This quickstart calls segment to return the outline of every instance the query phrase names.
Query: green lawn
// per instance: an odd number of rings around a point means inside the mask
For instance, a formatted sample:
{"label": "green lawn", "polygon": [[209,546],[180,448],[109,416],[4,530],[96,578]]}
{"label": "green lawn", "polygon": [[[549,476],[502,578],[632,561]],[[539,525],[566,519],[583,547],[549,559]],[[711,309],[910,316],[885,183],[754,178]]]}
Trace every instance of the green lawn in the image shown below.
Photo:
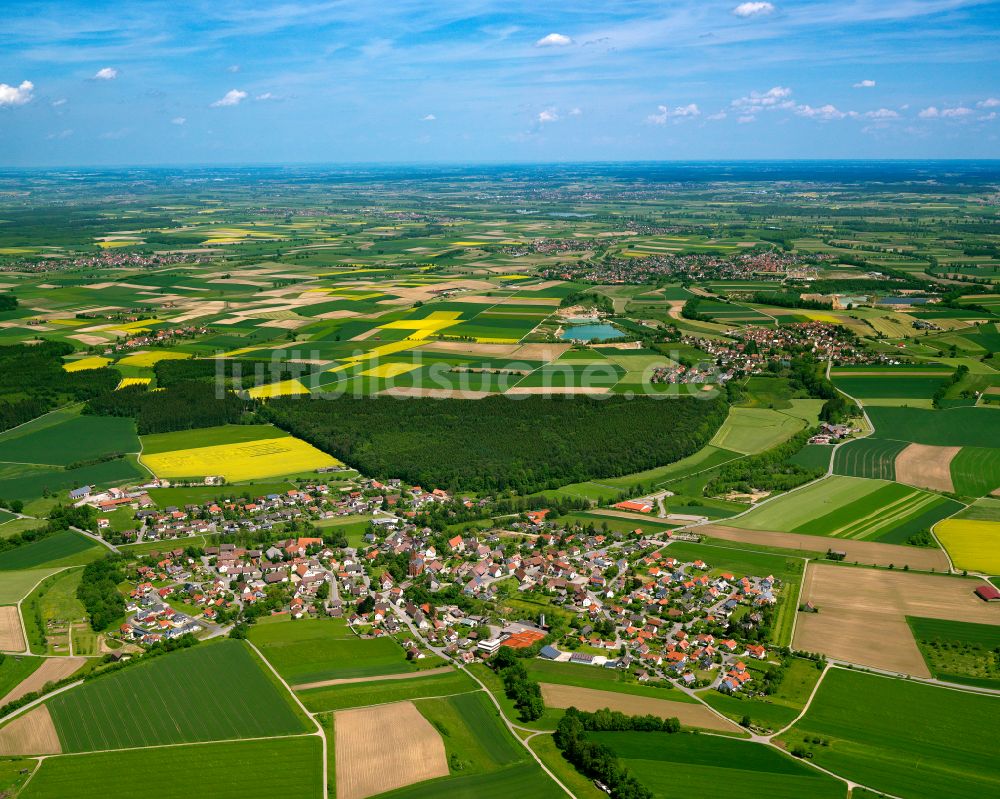
{"label": "green lawn", "polygon": [[191,799],[196,796],[216,799],[276,799],[280,797],[322,797],[322,743],[316,735],[261,741],[232,742],[47,758],[20,799],[133,799],[139,795],[155,799]]}
{"label": "green lawn", "polygon": [[220,639],[153,659],[95,679],[50,700],[48,706],[65,752],[79,752],[189,742],[295,734],[309,729],[289,697],[273,681],[245,643],[229,639]]}
{"label": "green lawn", "polygon": [[[1000,760],[996,756],[996,738],[990,733],[1000,715],[1000,697],[980,695],[834,668],[827,675],[805,717],[781,737],[789,747],[801,745],[810,751],[818,764],[848,778],[880,790],[913,799],[940,799],[943,795],[958,799],[997,795],[1000,790]],[[811,743],[814,736],[829,742],[828,747]]]}
{"label": "green lawn", "polygon": [[268,620],[254,625],[250,631],[249,638],[281,675],[293,685],[332,679],[375,676],[416,671],[417,667],[406,660],[402,647],[391,638],[361,639],[354,634],[342,620],[320,619],[292,620],[286,617],[278,620]]}
{"label": "green lawn", "polygon": [[414,677],[406,680],[380,680],[323,687],[297,692],[300,699],[310,711],[319,712],[366,706],[423,697],[442,696],[469,691],[478,690],[478,686],[462,672],[456,672]]}
{"label": "green lawn", "polygon": [[766,796],[770,799],[847,799],[846,785],[762,744],[716,736],[637,732],[611,732],[607,733],[588,733],[588,737],[612,748],[627,767],[658,799],[700,794],[708,786],[722,786],[740,796]]}

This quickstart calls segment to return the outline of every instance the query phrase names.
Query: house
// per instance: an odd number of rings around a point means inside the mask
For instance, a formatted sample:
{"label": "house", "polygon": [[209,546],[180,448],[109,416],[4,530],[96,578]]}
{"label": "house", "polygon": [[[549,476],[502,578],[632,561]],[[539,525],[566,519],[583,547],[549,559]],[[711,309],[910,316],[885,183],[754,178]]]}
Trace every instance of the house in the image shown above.
{"label": "house", "polygon": [[766,656],[767,652],[764,646],[755,644],[747,645],[746,654],[749,656],[762,661]]}

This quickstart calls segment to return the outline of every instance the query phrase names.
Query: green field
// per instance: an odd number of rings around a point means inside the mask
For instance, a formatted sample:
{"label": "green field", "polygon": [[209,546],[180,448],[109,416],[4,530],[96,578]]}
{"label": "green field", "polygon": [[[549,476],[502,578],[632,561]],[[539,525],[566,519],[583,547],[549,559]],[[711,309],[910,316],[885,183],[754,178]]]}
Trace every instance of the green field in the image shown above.
{"label": "green field", "polygon": [[0,436],[0,462],[65,466],[77,461],[89,460],[116,453],[134,453],[139,451],[139,441],[135,431],[135,424],[131,419],[115,417],[71,416],[58,424],[37,428],[26,426]]}
{"label": "green field", "polygon": [[676,689],[657,688],[635,682],[630,676],[618,670],[584,665],[533,659],[526,663],[530,675],[538,682],[557,684],[609,691],[685,703],[695,702],[690,696]]}
{"label": "green field", "polygon": [[485,774],[454,776],[428,781],[394,791],[377,795],[379,799],[464,799],[563,799],[567,795],[532,761]]}
{"label": "green field", "polygon": [[878,398],[888,398],[904,400],[913,399],[930,399],[938,388],[946,383],[946,376],[939,377],[923,376],[909,376],[901,375],[839,376],[834,375],[833,382],[836,387],[851,396],[861,401]]}
{"label": "green field", "polygon": [[764,745],[717,736],[640,732],[588,733],[588,737],[611,748],[634,775],[659,799],[671,799],[678,796],[697,795],[710,785],[724,786],[739,796],[766,796],[770,799],[847,799],[846,785]]}
{"label": "green field", "polygon": [[838,475],[823,479],[771,501],[732,522],[733,526],[746,529],[782,531],[815,535],[901,543],[911,535],[929,530],[930,526],[960,509],[959,503],[932,493],[894,483]]}
{"label": "green field", "polygon": [[[979,732],[992,729],[1000,715],[1000,697],[985,696],[836,668],[829,671],[805,716],[781,738],[790,747],[801,745],[811,752],[816,763],[845,777],[879,790],[914,799],[939,799],[943,796],[971,799],[1000,793],[1000,761],[996,757],[996,741],[992,735]],[[813,737],[828,741],[828,746],[812,744]]]}
{"label": "green field", "polygon": [[966,446],[961,449],[951,461],[950,470],[955,492],[961,496],[978,497],[987,495],[1000,487],[1000,448],[972,447]]}
{"label": "green field", "polygon": [[875,435],[880,438],[931,445],[946,446],[1000,447],[1000,418],[995,409],[979,407],[963,407],[944,410],[928,410],[899,407],[869,407],[867,412],[875,427]]}
{"label": "green field", "polygon": [[27,569],[36,569],[42,566],[56,566],[86,563],[102,555],[105,548],[83,535],[70,531],[63,531],[48,536],[38,541],[26,544],[0,553],[0,571]]}
{"label": "green field", "polygon": [[318,797],[324,795],[322,783],[322,744],[317,736],[302,736],[262,741],[227,742],[144,750],[51,757],[46,759],[20,799],[133,799],[139,795],[155,799],[191,799],[196,796],[217,799],[275,799],[279,797]]}
{"label": "green field", "polygon": [[225,638],[156,658],[92,680],[47,702],[65,753],[195,742],[296,734],[308,729],[290,699],[264,670],[245,643]]}
{"label": "green field", "polygon": [[449,759],[463,761],[463,771],[475,771],[484,772],[508,766],[525,759],[526,753],[521,745],[514,739],[501,720],[498,713],[485,692],[480,690],[444,698],[425,699],[417,702],[416,706],[420,712],[441,734]]}
{"label": "green field", "polygon": [[735,407],[730,409],[730,414],[710,442],[712,446],[745,454],[758,453],[777,445],[805,427],[804,421],[800,418],[785,412],[762,408],[747,408]]}
{"label": "green field", "polygon": [[389,636],[373,639],[362,639],[353,633],[343,621],[332,619],[310,619],[293,621],[286,617],[278,620],[268,620],[253,626],[248,637],[259,648],[263,655],[290,684],[295,685],[325,680],[384,675],[416,671],[417,667],[407,660],[401,646]]}
{"label": "green field", "polygon": [[907,442],[886,440],[870,437],[849,442],[838,448],[834,457],[834,473],[841,475],[887,480],[895,480],[895,458],[907,446]]}
{"label": "green field", "polygon": [[996,689],[1000,687],[1000,626],[915,617],[907,617],[907,621],[928,668],[935,677],[942,680]]}
{"label": "green field", "polygon": [[18,571],[5,574],[0,583],[0,605],[9,604],[15,604],[26,596],[40,581],[53,572],[53,570],[43,568]]}
{"label": "green field", "polygon": [[38,668],[43,663],[43,658],[31,656],[20,656],[8,654],[0,654],[0,698],[4,697],[15,687]]}
{"label": "green field", "polygon": [[297,692],[300,700],[312,712],[332,711],[346,708],[367,706],[409,699],[447,695],[475,690],[479,687],[462,672],[454,672],[415,677],[403,680],[376,680],[369,682],[344,684],[311,689]]}

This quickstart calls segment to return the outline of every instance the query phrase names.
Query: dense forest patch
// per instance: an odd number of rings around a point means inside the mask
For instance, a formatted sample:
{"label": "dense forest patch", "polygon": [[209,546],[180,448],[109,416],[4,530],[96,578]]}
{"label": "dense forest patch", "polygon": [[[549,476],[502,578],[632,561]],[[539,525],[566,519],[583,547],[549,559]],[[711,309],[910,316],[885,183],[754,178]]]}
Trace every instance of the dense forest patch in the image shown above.
{"label": "dense forest patch", "polygon": [[368,475],[400,478],[423,487],[486,492],[511,489],[526,493],[597,478],[615,477],[677,461],[704,446],[726,418],[727,406],[722,399],[673,398],[665,401],[649,398],[547,398],[531,396],[517,401],[502,397],[491,397],[473,402],[454,399],[341,398],[334,400],[283,398],[270,401],[262,411],[278,425]]}

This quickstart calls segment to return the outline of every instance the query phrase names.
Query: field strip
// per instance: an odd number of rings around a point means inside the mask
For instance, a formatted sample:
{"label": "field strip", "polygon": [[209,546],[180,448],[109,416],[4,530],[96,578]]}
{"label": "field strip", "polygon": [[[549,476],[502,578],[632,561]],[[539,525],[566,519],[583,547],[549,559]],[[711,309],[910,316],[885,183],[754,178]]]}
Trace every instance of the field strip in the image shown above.
{"label": "field strip", "polygon": [[906,515],[910,515],[912,511],[932,502],[937,498],[932,495],[926,494],[922,495],[914,493],[902,497],[860,518],[854,520],[831,532],[832,536],[854,537],[851,533],[870,524],[870,529],[866,532],[874,532]]}
{"label": "field strip", "polygon": [[8,692],[4,697],[0,698],[0,707],[5,705],[27,694],[40,690],[49,682],[55,682],[69,676],[87,661],[84,657],[52,657],[45,659],[41,665],[36,670]]}
{"label": "field strip", "polygon": [[232,743],[236,744],[248,742],[313,737],[317,733],[302,733],[295,735],[279,735],[229,739],[219,739],[215,740],[182,742],[163,744],[152,744],[111,749],[93,750],[74,752],[63,752],[49,756],[57,756],[61,758],[135,751],[143,751],[153,749],[163,749],[209,745],[216,745],[222,743]]}
{"label": "field strip", "polygon": [[295,685],[290,686],[293,691],[297,691],[339,685],[382,681],[389,680],[405,680],[434,675],[454,672],[453,668],[447,665],[421,671],[387,675],[376,675],[364,677],[333,679]]}

